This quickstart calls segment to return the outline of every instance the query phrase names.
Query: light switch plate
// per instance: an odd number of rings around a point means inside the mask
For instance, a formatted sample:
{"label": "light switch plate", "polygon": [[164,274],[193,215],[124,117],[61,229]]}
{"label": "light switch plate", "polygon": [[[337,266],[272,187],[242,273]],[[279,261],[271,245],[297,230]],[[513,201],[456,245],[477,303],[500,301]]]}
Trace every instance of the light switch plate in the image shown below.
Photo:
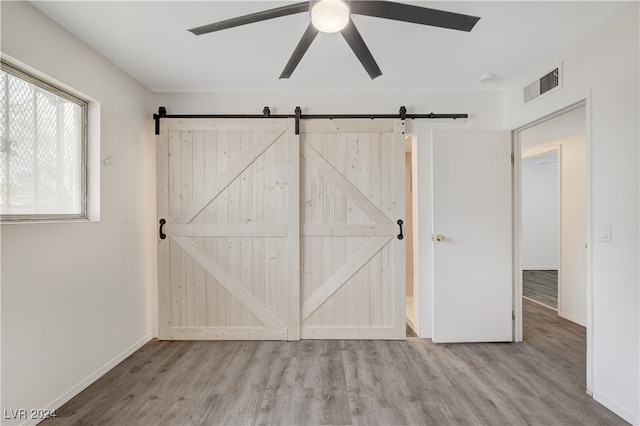
{"label": "light switch plate", "polygon": [[611,224],[600,224],[598,227],[598,237],[600,242],[611,242]]}

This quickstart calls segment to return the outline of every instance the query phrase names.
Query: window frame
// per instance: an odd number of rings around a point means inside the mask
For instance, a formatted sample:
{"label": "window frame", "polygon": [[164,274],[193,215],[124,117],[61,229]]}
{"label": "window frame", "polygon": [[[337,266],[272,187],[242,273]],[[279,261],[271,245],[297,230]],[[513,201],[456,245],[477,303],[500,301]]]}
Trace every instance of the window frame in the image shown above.
{"label": "window frame", "polygon": [[80,199],[81,209],[80,213],[74,214],[53,213],[47,214],[3,214],[0,210],[0,223],[46,222],[65,221],[85,221],[89,220],[88,202],[89,198],[88,189],[89,185],[88,180],[88,139],[89,101],[78,96],[52,82],[39,77],[9,62],[2,58],[0,61],[0,69],[5,72],[37,87],[76,104],[81,107],[81,118],[82,122],[80,128],[81,139],[80,154]]}

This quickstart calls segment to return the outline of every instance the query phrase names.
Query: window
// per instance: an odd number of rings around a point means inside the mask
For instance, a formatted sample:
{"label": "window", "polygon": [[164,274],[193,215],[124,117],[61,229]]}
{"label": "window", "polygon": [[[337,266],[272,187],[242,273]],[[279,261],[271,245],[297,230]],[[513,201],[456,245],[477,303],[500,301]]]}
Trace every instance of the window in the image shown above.
{"label": "window", "polygon": [[0,80],[0,215],[1,221],[23,221],[87,218],[86,142],[87,102],[59,88],[41,80],[3,61],[1,65]]}

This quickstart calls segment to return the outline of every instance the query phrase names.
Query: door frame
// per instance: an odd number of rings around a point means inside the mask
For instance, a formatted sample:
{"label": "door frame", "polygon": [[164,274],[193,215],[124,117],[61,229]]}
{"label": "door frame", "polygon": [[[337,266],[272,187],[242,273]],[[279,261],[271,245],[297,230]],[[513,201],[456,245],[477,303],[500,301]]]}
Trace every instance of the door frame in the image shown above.
{"label": "door frame", "polygon": [[413,294],[413,308],[414,316],[411,320],[413,323],[413,331],[420,337],[420,291],[418,271],[418,252],[419,254],[418,241],[419,235],[418,230],[418,197],[419,193],[416,189],[418,186],[417,167],[418,169],[417,150],[417,133],[405,133],[405,153],[410,154],[411,166],[410,184],[411,186],[411,212],[407,211],[405,205],[405,217],[411,214],[412,220],[411,226],[412,232],[412,251],[413,261],[410,267],[412,268],[411,272],[413,276],[412,290]]}
{"label": "door frame", "polygon": [[514,287],[513,291],[514,329],[513,342],[519,342],[523,341],[522,278],[521,239],[522,212],[521,205],[521,132],[525,130],[579,108],[584,107],[586,111],[585,124],[586,176],[586,296],[586,393],[593,396],[593,284],[592,251],[593,244],[592,231],[592,130],[591,92],[562,108],[533,120],[521,126],[511,130],[514,156],[513,181],[513,261]]}

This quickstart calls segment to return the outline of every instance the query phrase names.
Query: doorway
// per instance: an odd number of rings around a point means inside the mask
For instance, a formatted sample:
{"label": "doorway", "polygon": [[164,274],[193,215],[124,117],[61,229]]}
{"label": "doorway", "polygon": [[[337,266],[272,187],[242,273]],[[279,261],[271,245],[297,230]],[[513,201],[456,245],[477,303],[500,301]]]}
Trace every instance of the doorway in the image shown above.
{"label": "doorway", "polygon": [[589,107],[586,99],[513,131],[515,158],[514,227],[515,233],[514,260],[516,264],[514,278],[514,311],[515,315],[514,342],[523,340],[523,317],[522,313],[523,287],[523,243],[522,178],[523,158],[533,157],[537,154],[557,150],[558,160],[558,287],[557,315],[586,328],[587,390],[591,389],[592,377],[590,368],[592,357],[589,296],[591,291],[589,253],[591,245],[589,227],[590,221],[589,196],[591,189],[589,183]]}
{"label": "doorway", "polygon": [[558,280],[560,235],[559,231],[560,209],[560,191],[558,153],[559,149],[555,149],[521,158],[521,221],[522,238],[521,245],[523,291],[522,298],[541,305],[551,310],[558,311]]}
{"label": "doorway", "polygon": [[[588,98],[513,131],[515,160],[514,173],[514,242],[514,315],[514,341],[527,340],[523,333],[523,288],[522,174],[523,158],[531,157],[549,151],[557,150],[558,190],[558,234],[557,311],[550,311],[555,318],[563,318],[584,327],[586,338],[586,388],[589,395],[593,390],[592,308],[590,304],[592,295],[590,260],[591,241],[590,178],[590,110]],[[536,327],[536,320],[531,320],[526,325]]]}
{"label": "doorway", "polygon": [[[522,299],[525,290],[522,276],[531,270],[541,270],[554,271],[553,255],[532,260],[527,245],[535,235],[540,240],[538,250],[546,244],[547,255],[552,255],[557,247],[557,315],[588,328],[588,313],[587,298],[589,277],[587,260],[588,240],[588,178],[587,105],[585,100],[514,131],[514,141],[516,161],[516,231],[516,287],[514,304],[516,312],[516,341],[522,340]],[[557,174],[557,195],[553,194],[552,184],[553,174],[547,175],[547,183],[539,186],[538,191],[546,184],[548,195],[546,208],[553,203],[549,198],[557,197],[557,237],[552,236],[543,241],[541,230],[525,229],[533,225],[527,222],[527,217],[541,212],[526,211],[527,203],[531,204],[531,196],[525,193],[527,175],[531,175],[531,163],[536,165],[541,175],[545,166],[549,172],[555,169]],[[553,221],[547,220],[548,228]]]}

